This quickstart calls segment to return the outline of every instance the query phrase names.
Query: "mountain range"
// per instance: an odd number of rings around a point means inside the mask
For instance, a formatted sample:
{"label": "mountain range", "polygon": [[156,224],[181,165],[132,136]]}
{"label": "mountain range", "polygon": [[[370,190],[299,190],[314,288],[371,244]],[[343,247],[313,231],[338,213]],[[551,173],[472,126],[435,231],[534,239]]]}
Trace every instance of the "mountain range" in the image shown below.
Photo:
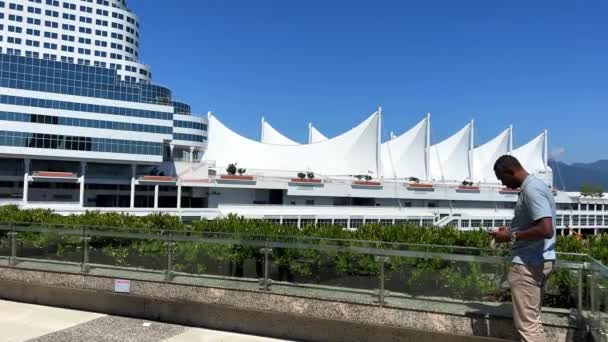
{"label": "mountain range", "polygon": [[606,190],[608,190],[608,160],[601,160],[590,163],[578,163],[568,164],[560,161],[550,160],[548,165],[552,168],[554,177],[554,184],[558,189],[570,191],[580,191],[582,185],[585,184],[601,185]]}

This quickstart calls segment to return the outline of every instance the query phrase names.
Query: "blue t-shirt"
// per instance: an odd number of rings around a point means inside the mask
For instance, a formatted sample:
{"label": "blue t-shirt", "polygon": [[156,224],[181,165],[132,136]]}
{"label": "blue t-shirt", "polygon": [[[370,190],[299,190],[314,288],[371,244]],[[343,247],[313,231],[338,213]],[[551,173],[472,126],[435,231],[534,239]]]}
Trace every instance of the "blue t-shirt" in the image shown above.
{"label": "blue t-shirt", "polygon": [[546,260],[556,260],[555,250],[556,240],[556,207],[553,194],[546,183],[531,175],[529,175],[522,184],[517,203],[515,207],[514,216],[511,225],[512,232],[521,232],[529,229],[537,220],[548,217],[552,217],[552,224],[554,233],[552,238],[548,239],[533,241],[516,241],[511,248],[512,263],[535,265],[542,264]]}

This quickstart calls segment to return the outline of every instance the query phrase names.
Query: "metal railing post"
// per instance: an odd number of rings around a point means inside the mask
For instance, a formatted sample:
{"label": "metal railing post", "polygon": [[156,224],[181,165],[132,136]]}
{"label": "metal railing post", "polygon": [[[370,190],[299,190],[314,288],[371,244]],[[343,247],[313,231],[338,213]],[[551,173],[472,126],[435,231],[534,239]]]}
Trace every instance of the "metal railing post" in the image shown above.
{"label": "metal railing post", "polygon": [[264,278],[259,280],[260,286],[260,290],[265,291],[270,291],[270,287],[272,283],[272,282],[269,275],[270,269],[270,254],[272,253],[272,249],[271,249],[267,247],[260,249],[260,253],[264,253]]}
{"label": "metal railing post", "polygon": [[172,238],[172,234],[171,231],[167,237],[166,245],[167,249],[167,267],[165,277],[165,281],[169,282],[172,280],[173,262],[173,249],[175,244],[174,243]]}
{"label": "metal railing post", "polygon": [[581,320],[583,316],[583,269],[579,269],[578,272],[578,289],[577,296],[578,294],[577,307],[579,320]]}
{"label": "metal railing post", "polygon": [[596,307],[597,309],[596,293],[595,284],[594,273],[591,269],[591,273],[587,275],[587,280],[589,284],[590,313],[590,317],[593,321],[597,316],[597,312]]}
{"label": "metal railing post", "polygon": [[87,234],[86,230],[86,226],[82,226],[82,231],[83,255],[82,259],[81,272],[84,273],[89,273],[90,269],[89,260],[89,244],[90,238]]}
{"label": "metal railing post", "polygon": [[10,244],[9,266],[10,267],[14,267],[17,263],[17,238],[16,240],[17,233],[14,229],[14,224],[10,222],[10,232],[8,233]]}
{"label": "metal railing post", "polygon": [[[600,308],[602,304],[602,302],[598,302],[600,303],[597,303],[598,307],[598,313],[597,318],[599,333],[603,335],[606,340],[606,333],[607,333],[605,325],[606,324],[605,320],[607,319],[606,314],[602,312]],[[604,310],[608,310],[608,298],[607,294],[606,287],[602,285],[598,285],[599,299],[603,298]]]}
{"label": "metal railing post", "polygon": [[385,263],[389,262],[389,258],[384,256],[376,256],[375,258],[380,264],[380,272],[379,277],[380,283],[380,287],[377,291],[376,289],[376,294],[378,297],[378,302],[381,307],[385,304],[385,298],[389,295],[389,291],[385,291]]}

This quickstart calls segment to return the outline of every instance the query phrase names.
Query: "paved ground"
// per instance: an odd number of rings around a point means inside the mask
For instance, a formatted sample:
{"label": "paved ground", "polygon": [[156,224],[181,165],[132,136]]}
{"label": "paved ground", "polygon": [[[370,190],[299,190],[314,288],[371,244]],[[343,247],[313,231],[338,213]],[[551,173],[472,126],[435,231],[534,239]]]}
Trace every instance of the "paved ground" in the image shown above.
{"label": "paved ground", "polygon": [[4,342],[136,342],[282,342],[279,340],[182,326],[114,316],[71,310],[4,301],[0,301],[0,339]]}

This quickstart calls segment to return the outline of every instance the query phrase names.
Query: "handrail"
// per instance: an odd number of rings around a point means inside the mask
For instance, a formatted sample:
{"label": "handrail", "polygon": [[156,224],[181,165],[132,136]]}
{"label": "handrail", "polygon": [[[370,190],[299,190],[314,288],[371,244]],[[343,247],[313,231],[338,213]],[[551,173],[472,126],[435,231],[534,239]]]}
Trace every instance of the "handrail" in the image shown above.
{"label": "handrail", "polygon": [[[136,228],[139,232],[127,231],[110,231],[93,228],[119,228],[113,227],[74,225],[54,225],[59,227],[64,226],[79,228],[74,229],[28,226],[13,224],[5,225],[0,221],[0,231],[43,233],[50,233],[62,235],[82,236],[85,230],[88,237],[98,237],[179,242],[190,242],[212,244],[235,245],[263,248],[279,248],[338,252],[346,252],[376,256],[393,257],[410,257],[424,259],[437,259],[451,261],[488,263],[489,264],[502,264],[510,262],[510,258],[504,255],[505,250],[499,250],[443,245],[400,243],[364,240],[334,239],[329,239],[314,237],[244,234],[216,232],[175,231],[150,228]],[[608,269],[599,262],[585,254],[573,253],[557,253],[562,256],[586,257],[586,261],[577,262],[564,260],[558,260],[558,266],[569,269],[588,269],[590,263],[596,263],[602,274],[608,275]],[[456,253],[460,251],[477,251],[480,255]],[[394,248],[396,247],[407,247],[407,249]],[[348,243],[348,245],[342,245],[338,243]]]}

